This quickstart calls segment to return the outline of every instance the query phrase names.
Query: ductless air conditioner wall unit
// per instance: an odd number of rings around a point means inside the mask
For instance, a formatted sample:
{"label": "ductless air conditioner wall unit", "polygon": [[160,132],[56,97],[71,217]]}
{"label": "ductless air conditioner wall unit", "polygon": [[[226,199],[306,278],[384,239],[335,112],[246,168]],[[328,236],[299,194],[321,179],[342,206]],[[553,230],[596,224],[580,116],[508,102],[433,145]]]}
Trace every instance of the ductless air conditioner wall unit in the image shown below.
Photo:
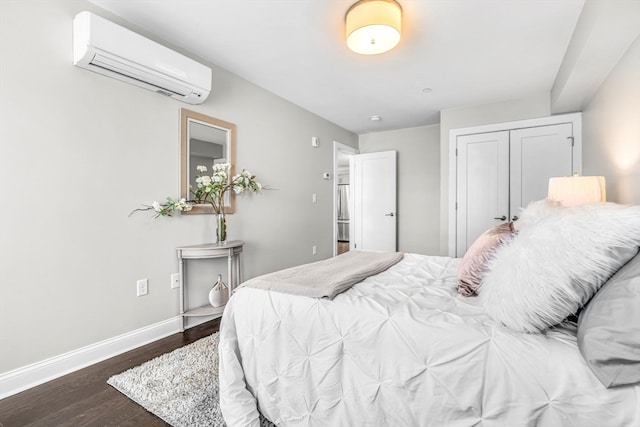
{"label": "ductless air conditioner wall unit", "polygon": [[76,15],[73,22],[73,35],[74,65],[163,94],[190,104],[200,104],[207,98],[211,90],[211,81],[212,77],[210,68],[164,46],[90,12],[85,11]]}

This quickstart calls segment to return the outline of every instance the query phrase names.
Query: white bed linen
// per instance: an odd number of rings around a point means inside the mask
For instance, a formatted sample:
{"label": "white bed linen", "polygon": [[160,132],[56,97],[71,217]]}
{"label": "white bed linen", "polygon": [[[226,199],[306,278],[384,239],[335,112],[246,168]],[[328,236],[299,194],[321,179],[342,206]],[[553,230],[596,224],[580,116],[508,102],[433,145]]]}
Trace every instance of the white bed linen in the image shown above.
{"label": "white bed linen", "polygon": [[240,288],[229,301],[222,320],[220,343],[220,391],[222,412],[229,426],[259,426],[256,404],[264,415],[279,426],[400,426],[423,427],[487,426],[614,427],[640,426],[640,386],[605,389],[587,367],[577,348],[575,324],[567,322],[542,334],[514,333],[490,320],[473,299],[456,294],[455,276],[459,263],[458,259],[407,254],[402,261],[384,272],[364,280],[333,300],[317,299],[247,288]]}

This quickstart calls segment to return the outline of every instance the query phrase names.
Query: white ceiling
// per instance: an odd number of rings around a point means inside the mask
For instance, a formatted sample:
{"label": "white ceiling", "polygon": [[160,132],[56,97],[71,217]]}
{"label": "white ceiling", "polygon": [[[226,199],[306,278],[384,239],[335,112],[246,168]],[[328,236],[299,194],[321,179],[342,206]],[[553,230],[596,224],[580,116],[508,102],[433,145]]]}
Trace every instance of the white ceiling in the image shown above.
{"label": "white ceiling", "polygon": [[[92,0],[95,4],[166,41],[215,64],[332,122],[358,134],[439,123],[439,110],[520,98],[551,90],[585,0],[399,0],[403,8],[403,26],[401,42],[395,49],[382,55],[362,56],[348,50],[344,40],[344,15],[354,0]],[[381,122],[370,121],[372,115],[382,116]],[[211,97],[215,98],[215,80]]]}

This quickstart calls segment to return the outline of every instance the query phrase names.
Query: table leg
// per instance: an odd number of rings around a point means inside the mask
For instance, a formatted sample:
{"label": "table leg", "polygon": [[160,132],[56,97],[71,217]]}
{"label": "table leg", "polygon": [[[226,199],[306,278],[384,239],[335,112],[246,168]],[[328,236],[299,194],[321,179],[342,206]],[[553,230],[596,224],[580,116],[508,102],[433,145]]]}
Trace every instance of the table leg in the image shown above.
{"label": "table leg", "polygon": [[180,320],[180,331],[184,333],[185,327],[185,318],[184,314],[185,310],[184,285],[185,281],[184,272],[184,262],[181,256],[179,254],[179,277],[180,281],[179,286],[179,307],[181,319]]}
{"label": "table leg", "polygon": [[234,248],[230,248],[228,254],[228,278],[229,282],[228,295],[229,300],[231,297],[234,285],[233,259],[234,255],[233,252]]}

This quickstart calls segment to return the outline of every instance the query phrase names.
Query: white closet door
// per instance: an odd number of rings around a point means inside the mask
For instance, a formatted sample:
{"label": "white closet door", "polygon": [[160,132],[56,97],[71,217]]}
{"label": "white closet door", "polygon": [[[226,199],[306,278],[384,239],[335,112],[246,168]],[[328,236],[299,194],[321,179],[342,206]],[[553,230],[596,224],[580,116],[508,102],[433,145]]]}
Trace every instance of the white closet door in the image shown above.
{"label": "white closet door", "polygon": [[573,173],[572,157],[573,141],[571,123],[527,128],[510,131],[510,214],[511,219],[519,213],[521,208],[527,206],[530,202],[543,199],[547,196],[549,178],[557,176],[569,176]]}
{"label": "white closet door", "polygon": [[509,200],[509,131],[459,136],[457,140],[457,186],[456,257],[462,257],[468,248],[479,235],[496,224],[508,218]]}

